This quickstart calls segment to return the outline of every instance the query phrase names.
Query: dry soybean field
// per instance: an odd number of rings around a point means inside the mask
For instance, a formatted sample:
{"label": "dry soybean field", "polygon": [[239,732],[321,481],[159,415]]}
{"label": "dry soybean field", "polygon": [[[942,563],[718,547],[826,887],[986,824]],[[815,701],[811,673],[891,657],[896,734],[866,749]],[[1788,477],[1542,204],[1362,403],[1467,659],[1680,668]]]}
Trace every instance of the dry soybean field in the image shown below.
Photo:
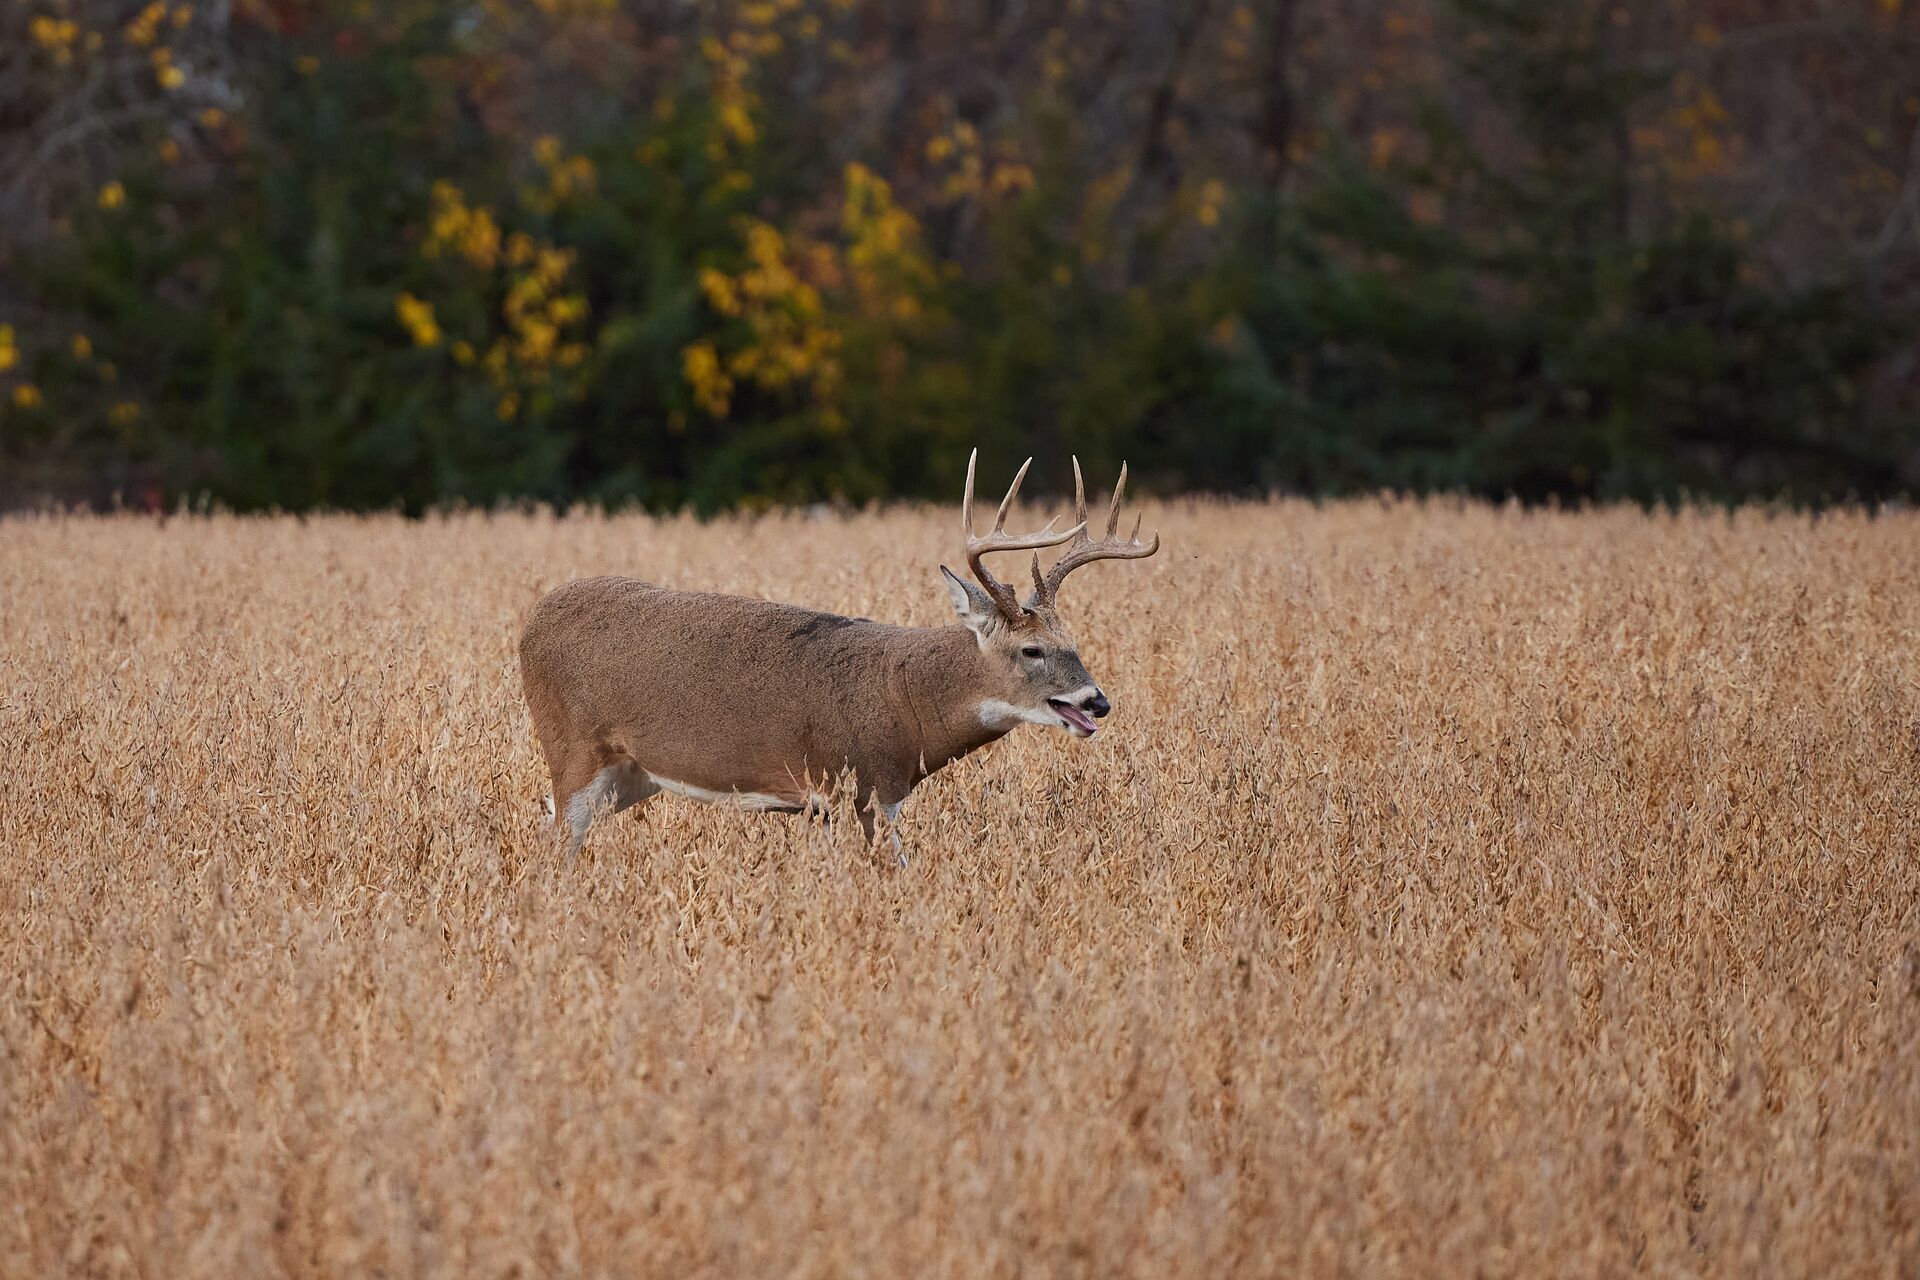
{"label": "dry soybean field", "polygon": [[959,562],[954,509],[720,520],[473,514],[437,518],[11,517],[0,531],[0,1274],[23,1276],[1710,1276],[1920,1275],[1920,517],[1895,514],[1528,512],[1461,503],[1150,505],[1160,556],[1077,575],[1061,608],[1116,710],[1090,742],[1029,726],[924,782],[902,814],[907,867],[866,848],[858,824],[730,812],[669,797],[601,824],[570,866],[539,811],[547,781],[520,696],[513,641],[533,600],[568,578],[612,571],[911,623],[951,620],[935,564]]}

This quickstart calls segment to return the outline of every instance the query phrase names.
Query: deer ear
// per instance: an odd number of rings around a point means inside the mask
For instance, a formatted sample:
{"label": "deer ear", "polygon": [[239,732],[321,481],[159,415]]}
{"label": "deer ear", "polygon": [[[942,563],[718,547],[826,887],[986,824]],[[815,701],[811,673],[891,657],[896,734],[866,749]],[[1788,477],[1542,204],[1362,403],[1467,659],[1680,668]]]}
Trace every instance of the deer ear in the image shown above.
{"label": "deer ear", "polygon": [[999,614],[991,599],[983,590],[961,579],[943,565],[941,571],[954,609],[961,621],[983,639],[998,624]]}

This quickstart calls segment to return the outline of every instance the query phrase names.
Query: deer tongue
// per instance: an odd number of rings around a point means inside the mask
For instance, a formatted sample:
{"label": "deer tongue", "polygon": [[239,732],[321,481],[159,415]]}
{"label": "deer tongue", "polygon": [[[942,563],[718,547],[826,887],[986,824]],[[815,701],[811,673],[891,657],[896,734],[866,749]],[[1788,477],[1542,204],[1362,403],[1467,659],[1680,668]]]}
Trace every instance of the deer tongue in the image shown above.
{"label": "deer tongue", "polygon": [[1085,712],[1062,701],[1053,701],[1052,706],[1069,724],[1091,736],[1098,729],[1095,721]]}

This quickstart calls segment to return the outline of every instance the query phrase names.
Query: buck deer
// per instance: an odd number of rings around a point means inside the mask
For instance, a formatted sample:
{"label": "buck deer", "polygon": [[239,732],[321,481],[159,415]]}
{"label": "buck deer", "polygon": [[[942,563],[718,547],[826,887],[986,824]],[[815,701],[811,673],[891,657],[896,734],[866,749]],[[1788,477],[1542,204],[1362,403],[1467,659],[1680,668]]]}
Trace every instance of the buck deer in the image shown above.
{"label": "buck deer", "polygon": [[[1005,523],[1032,459],[1017,472],[987,536],[976,536],[973,515],[975,452],[969,461],[962,513],[966,560],[978,586],[940,566],[959,624],[934,629],[898,626],[752,598],[677,591],[622,576],[578,580],[550,592],[533,609],[519,644],[524,692],[552,777],[554,822],[568,831],[568,855],[576,853],[597,813],[631,808],[661,791],[755,810],[800,811],[824,805],[823,790],[842,769],[853,771],[863,826],[871,840],[879,818],[891,825],[910,790],[930,773],[1030,721],[1090,738],[1112,705],[1087,671],[1057,612],[1057,594],[1068,573],[1094,561],[1151,557],[1160,540],[1116,536],[1127,472],[1123,466],[1110,503],[1105,538],[1090,539],[1080,465],[1074,460],[1077,524],[1066,530],[1008,534]],[[1003,551],[1033,551],[1034,593],[1025,601],[988,571],[983,556]],[[1071,544],[1044,578],[1036,549]]]}

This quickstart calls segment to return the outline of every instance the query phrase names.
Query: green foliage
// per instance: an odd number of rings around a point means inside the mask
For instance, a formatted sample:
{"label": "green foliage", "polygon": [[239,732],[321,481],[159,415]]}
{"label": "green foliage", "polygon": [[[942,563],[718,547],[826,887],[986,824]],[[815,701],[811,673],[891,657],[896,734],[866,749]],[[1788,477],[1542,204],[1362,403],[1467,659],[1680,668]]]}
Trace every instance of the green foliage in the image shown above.
{"label": "green foliage", "polygon": [[1375,173],[1350,156],[1293,205],[1261,212],[1279,226],[1280,253],[1244,286],[1238,367],[1213,393],[1252,446],[1262,417],[1288,423],[1258,455],[1262,482],[1314,492],[1392,487],[1463,490],[1528,499],[1760,494],[1812,499],[1888,494],[1900,483],[1895,461],[1911,431],[1864,394],[1878,364],[1893,351],[1899,328],[1839,285],[1796,288],[1766,279],[1733,226],[1700,210],[1631,207],[1622,122],[1648,86],[1639,71],[1618,69],[1601,27],[1581,5],[1563,9],[1499,0],[1462,0],[1460,10],[1479,39],[1469,65],[1499,124],[1523,146],[1495,163],[1438,107],[1426,113],[1426,159]]}
{"label": "green foliage", "polygon": [[[252,135],[243,154],[214,181],[182,189],[153,167],[142,174],[124,208],[94,211],[40,262],[43,297],[80,317],[97,356],[117,368],[116,389],[140,394],[141,429],[116,442],[116,471],[157,478],[171,489],[206,490],[237,506],[419,506],[436,499],[551,485],[556,450],[534,436],[502,430],[475,411],[474,395],[444,379],[431,358],[406,344],[394,323],[395,291],[417,285],[428,272],[404,233],[427,205],[427,172],[472,161],[482,143],[418,71],[416,59],[443,33],[412,23],[372,57],[322,59],[315,70],[297,44],[271,45],[249,66]],[[97,398],[60,409],[80,415],[101,411]]]}
{"label": "green foliage", "polygon": [[838,159],[818,119],[755,88],[782,46],[768,35],[706,41],[634,102],[612,103],[604,81],[544,89],[555,130],[502,122],[487,93],[513,63],[484,61],[468,7],[416,3],[372,21],[322,7],[297,32],[260,33],[234,70],[245,104],[214,163],[145,162],[33,258],[30,288],[41,313],[67,317],[85,343],[38,342],[18,369],[37,402],[0,407],[17,492],[207,494],[242,508],[384,507],[524,497],[693,508],[914,494],[950,498],[968,445],[999,453],[1077,451],[1098,472],[1126,458],[1163,488],[1337,492],[1389,486],[1539,498],[1887,494],[1911,484],[1912,405],[1875,383],[1904,319],[1843,282],[1809,286],[1769,278],[1737,223],[1635,175],[1627,124],[1661,82],[1618,45],[1604,6],[1458,0],[1447,44],[1474,98],[1424,102],[1417,144],[1384,161],[1335,145],[1289,185],[1155,187],[1155,173],[1097,171],[1075,120],[1038,102],[1034,165],[988,165],[972,136],[964,217],[921,192],[913,213],[878,174]]}

